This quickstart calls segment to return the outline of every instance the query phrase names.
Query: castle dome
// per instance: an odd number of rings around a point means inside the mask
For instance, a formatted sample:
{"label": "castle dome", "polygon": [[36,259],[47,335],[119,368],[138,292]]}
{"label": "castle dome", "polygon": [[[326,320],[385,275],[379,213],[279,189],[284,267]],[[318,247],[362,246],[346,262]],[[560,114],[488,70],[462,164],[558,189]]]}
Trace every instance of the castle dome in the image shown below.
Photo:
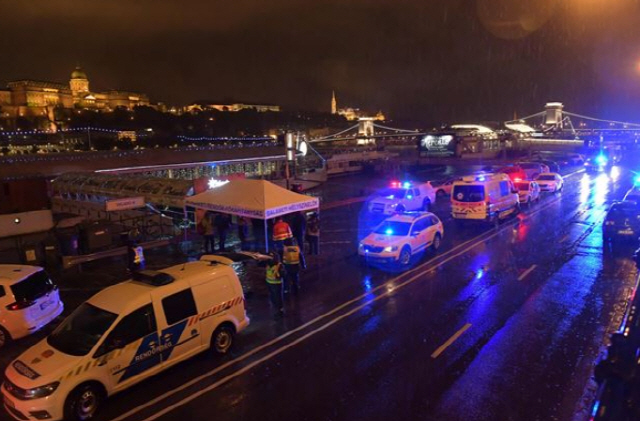
{"label": "castle dome", "polygon": [[77,66],[71,74],[71,79],[88,79],[88,78],[85,72],[78,66]]}

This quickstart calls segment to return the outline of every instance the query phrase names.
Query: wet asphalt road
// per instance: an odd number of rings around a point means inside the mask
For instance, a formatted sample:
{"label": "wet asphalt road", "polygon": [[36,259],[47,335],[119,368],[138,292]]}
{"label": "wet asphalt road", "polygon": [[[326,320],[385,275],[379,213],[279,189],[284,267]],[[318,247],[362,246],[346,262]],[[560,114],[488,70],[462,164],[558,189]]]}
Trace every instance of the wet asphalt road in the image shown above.
{"label": "wet asphalt road", "polygon": [[[445,222],[445,240],[439,253],[418,258],[411,270],[403,273],[359,266],[355,254],[358,238],[374,223],[356,205],[333,209],[322,214],[322,258],[310,257],[310,268],[303,276],[303,291],[296,297],[287,297],[287,315],[281,320],[272,319],[265,288],[258,273],[250,273],[243,279],[252,325],[238,337],[233,352],[221,359],[201,355],[112,398],[99,420],[389,420],[572,420],[579,407],[595,361],[612,329],[616,327],[635,279],[635,269],[629,257],[633,247],[620,247],[603,253],[600,224],[610,201],[621,198],[631,183],[631,174],[622,168],[608,175],[574,174],[567,179],[563,193],[549,196],[497,229],[479,225],[456,226],[448,215],[446,199],[433,209]],[[26,340],[0,355],[1,366],[28,344]],[[380,182],[356,176],[331,181],[356,184]],[[65,289],[70,302],[79,301],[87,289]],[[119,280],[117,271],[103,274],[105,284]],[[167,264],[167,256],[159,255],[152,264]]]}

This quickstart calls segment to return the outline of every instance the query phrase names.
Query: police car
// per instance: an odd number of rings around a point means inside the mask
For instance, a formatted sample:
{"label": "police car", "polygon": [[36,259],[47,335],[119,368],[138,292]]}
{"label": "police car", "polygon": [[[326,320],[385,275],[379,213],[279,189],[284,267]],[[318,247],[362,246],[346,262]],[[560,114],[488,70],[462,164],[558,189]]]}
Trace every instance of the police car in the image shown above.
{"label": "police car", "polygon": [[22,265],[0,265],[0,349],[11,340],[19,339],[35,332],[55,319],[63,310],[64,306],[60,299],[58,289],[42,267]]}
{"label": "police car", "polygon": [[85,420],[93,418],[106,397],[123,390],[202,351],[210,349],[218,353],[226,353],[232,345],[234,334],[243,330],[250,323],[245,311],[243,290],[229,258],[218,256],[203,256],[201,260],[170,267],[159,272],[142,271],[134,275],[132,280],[110,287],[100,292],[81,305],[46,338],[23,353],[6,368],[4,382],[1,388],[5,408],[15,419]]}
{"label": "police car", "polygon": [[398,214],[386,219],[377,228],[360,242],[358,250],[359,256],[365,261],[385,263],[398,263],[405,265],[410,263],[412,256],[430,247],[435,251],[440,247],[444,233],[443,224],[435,214],[427,212],[410,213]]}
{"label": "police car", "polygon": [[393,181],[390,187],[381,190],[377,192],[376,197],[369,201],[368,208],[371,213],[376,213],[386,215],[390,215],[396,212],[417,211],[421,210],[424,211],[428,210],[432,203],[435,203],[436,197],[435,190],[430,182],[415,184],[411,182],[401,182]]}

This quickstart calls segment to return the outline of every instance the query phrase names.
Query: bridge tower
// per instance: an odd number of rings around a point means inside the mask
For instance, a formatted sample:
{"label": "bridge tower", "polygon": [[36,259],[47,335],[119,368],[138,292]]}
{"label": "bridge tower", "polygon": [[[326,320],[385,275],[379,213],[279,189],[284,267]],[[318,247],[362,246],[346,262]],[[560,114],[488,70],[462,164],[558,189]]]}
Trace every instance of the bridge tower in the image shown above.
{"label": "bridge tower", "polygon": [[545,120],[544,124],[548,126],[552,126],[558,129],[563,129],[563,104],[559,102],[548,102],[545,106]]}

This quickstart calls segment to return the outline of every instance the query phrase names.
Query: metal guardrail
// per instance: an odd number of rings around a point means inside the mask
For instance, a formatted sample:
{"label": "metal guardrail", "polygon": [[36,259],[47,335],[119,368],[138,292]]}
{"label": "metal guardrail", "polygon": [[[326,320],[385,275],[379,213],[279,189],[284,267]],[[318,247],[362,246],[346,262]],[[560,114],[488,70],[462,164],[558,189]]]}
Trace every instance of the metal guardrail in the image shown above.
{"label": "metal guardrail", "polygon": [[640,276],[638,276],[632,297],[628,304],[620,329],[612,335],[610,345],[607,350],[607,357],[598,363],[595,370],[595,378],[599,385],[589,421],[635,421],[640,419],[640,396],[637,391],[640,383],[640,364],[638,360],[640,353],[640,295],[638,291],[640,284]]}
{"label": "metal guardrail", "polygon": [[[125,255],[127,254],[127,247],[125,246],[89,254],[74,256],[62,256],[63,269],[67,269],[80,264],[94,261],[110,257],[115,257]],[[171,244],[172,240],[168,239],[162,239],[139,244],[145,249],[150,249],[165,246]]]}

